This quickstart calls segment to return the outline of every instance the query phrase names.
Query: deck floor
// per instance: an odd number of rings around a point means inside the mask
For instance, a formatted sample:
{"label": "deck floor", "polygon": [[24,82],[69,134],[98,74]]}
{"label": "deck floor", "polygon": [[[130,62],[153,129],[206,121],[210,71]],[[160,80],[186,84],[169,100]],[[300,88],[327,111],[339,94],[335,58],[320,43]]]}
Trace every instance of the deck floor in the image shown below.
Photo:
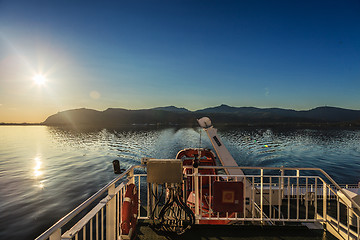
{"label": "deck floor", "polygon": [[196,225],[182,235],[170,234],[166,234],[161,232],[157,232],[152,229],[150,223],[146,222],[139,222],[137,229],[137,235],[136,239],[142,240],[157,239],[167,239],[165,240],[178,239],[219,240],[246,239],[255,240],[298,240],[302,239],[309,240],[335,240],[336,238],[329,233],[323,230],[311,230],[304,226],[267,226],[245,225],[227,225],[223,226],[209,225]]}

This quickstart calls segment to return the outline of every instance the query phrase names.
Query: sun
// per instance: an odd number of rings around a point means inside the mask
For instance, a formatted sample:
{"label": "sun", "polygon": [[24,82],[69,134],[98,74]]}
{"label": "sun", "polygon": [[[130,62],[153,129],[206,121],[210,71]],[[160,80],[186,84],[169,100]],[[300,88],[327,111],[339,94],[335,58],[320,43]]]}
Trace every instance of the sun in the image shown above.
{"label": "sun", "polygon": [[39,74],[38,74],[34,76],[33,79],[34,83],[38,85],[39,86],[41,86],[45,84],[46,80],[46,79],[43,75]]}

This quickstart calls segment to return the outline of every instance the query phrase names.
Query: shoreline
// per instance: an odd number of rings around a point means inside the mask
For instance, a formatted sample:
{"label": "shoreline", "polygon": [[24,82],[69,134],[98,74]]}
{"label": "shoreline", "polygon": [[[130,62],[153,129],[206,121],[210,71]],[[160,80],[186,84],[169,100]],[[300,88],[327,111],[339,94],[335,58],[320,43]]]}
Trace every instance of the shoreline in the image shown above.
{"label": "shoreline", "polygon": [[[360,129],[360,122],[295,122],[259,122],[249,123],[245,122],[223,123],[216,123],[216,128],[263,128],[286,129],[348,129]],[[143,123],[121,124],[77,124],[74,126],[67,124],[56,124],[34,123],[0,123],[0,126],[43,126],[65,128],[104,128],[113,129],[127,127],[141,128],[144,127],[180,127],[178,128],[187,127],[198,127],[198,124],[176,123]]]}
{"label": "shoreline", "polygon": [[0,123],[0,126],[35,126],[44,125],[46,124],[40,123]]}

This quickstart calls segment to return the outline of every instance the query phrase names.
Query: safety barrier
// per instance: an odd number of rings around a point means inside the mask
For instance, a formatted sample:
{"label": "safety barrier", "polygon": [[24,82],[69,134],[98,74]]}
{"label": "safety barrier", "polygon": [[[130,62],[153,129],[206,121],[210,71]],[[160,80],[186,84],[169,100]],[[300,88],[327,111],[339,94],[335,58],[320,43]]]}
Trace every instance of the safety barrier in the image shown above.
{"label": "safety barrier", "polygon": [[[257,224],[283,225],[289,222],[306,223],[318,223],[325,224],[327,229],[340,239],[360,239],[359,222],[359,212],[360,208],[347,192],[343,189],[321,169],[312,168],[226,167],[230,168],[240,168],[247,174],[243,175],[231,175],[221,174],[225,168],[216,166],[201,166],[197,168],[192,168],[192,174],[184,174],[183,199],[185,203],[190,194],[195,194],[193,203],[187,202],[195,214],[196,224],[215,222],[226,223],[249,222]],[[122,238],[126,240],[130,236],[121,236],[120,226],[122,205],[127,184],[133,183],[137,186],[139,193],[138,198],[138,219],[149,220],[153,212],[158,212],[167,200],[166,190],[168,185],[164,184],[157,185],[147,183],[145,170],[146,166],[142,165],[132,167],[124,172],[56,223],[35,240],[86,239],[105,239],[109,240]],[[214,204],[212,195],[214,181],[240,181],[244,182],[243,193],[243,212],[217,212],[213,210]],[[219,174],[215,175],[200,174],[198,170],[215,168]],[[206,187],[209,194],[202,194]],[[160,195],[155,204],[153,198]],[[208,207],[205,211],[204,209],[205,202]]]}
{"label": "safety barrier", "polygon": [[43,240],[48,239],[52,240],[69,239],[97,239],[106,239],[113,240],[117,239],[120,234],[121,216],[121,210],[127,182],[135,182],[135,178],[140,178],[134,176],[134,169],[138,168],[142,168],[142,166],[135,166],[128,169],[89,198],[72,211],[65,216],[37,238],[35,240]]}
{"label": "safety barrier", "polygon": [[[287,222],[308,223],[318,223],[325,224],[327,229],[334,235],[340,239],[360,239],[359,223],[360,219],[359,216],[360,210],[359,206],[352,198],[347,191],[342,188],[325,172],[321,169],[315,168],[284,168],[240,167],[244,172],[248,171],[252,174],[238,175],[217,175],[215,180],[219,181],[237,181],[243,178],[247,185],[243,193],[245,199],[242,213],[216,213],[211,209],[213,205],[211,198],[203,199],[204,195],[200,192],[203,188],[203,182],[209,183],[209,192],[212,192],[212,185],[214,181],[212,175],[201,175],[197,169],[194,169],[194,173],[190,176],[193,186],[190,191],[195,192],[199,196],[198,201],[194,206],[198,222],[205,220],[209,221],[230,220],[234,223],[239,222],[244,222],[276,224],[286,224]],[[202,203],[208,201],[209,210],[205,212],[201,210]],[[214,168],[220,171],[225,167],[203,167],[198,168],[209,169]],[[347,189],[356,188],[356,186],[352,186]],[[308,175],[302,175],[303,172]],[[308,173],[314,173],[312,176]],[[258,174],[254,173],[256,170]],[[204,181],[206,177],[208,180]]]}

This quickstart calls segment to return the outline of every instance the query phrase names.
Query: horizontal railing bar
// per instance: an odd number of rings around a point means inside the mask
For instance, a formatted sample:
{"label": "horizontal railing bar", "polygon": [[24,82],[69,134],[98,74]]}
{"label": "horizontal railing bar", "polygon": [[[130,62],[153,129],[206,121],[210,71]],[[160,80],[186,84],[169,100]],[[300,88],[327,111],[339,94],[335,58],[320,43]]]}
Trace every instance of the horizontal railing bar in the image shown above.
{"label": "horizontal railing bar", "polygon": [[[198,166],[199,169],[203,168],[206,169],[241,169],[260,170],[294,170],[292,171],[301,170],[320,171],[324,171],[322,169],[318,168],[300,168],[282,167],[259,167],[241,166]],[[183,166],[183,168],[194,168],[191,166]]]}
{"label": "horizontal railing bar", "polygon": [[[266,220],[259,218],[253,218],[251,217],[247,218],[241,217],[237,218],[215,217],[200,217],[199,220],[222,220],[241,221],[266,221]],[[282,219],[274,218],[270,220],[276,222],[315,222],[320,222],[323,220],[319,219]]]}
{"label": "horizontal railing bar", "polygon": [[115,188],[115,194],[113,195],[116,195],[120,190],[126,186],[126,184],[128,181],[127,180],[122,182],[121,181],[120,185]]}
{"label": "horizontal railing bar", "polygon": [[[262,177],[265,178],[291,178],[295,179],[300,178],[307,178],[316,179],[314,178],[322,179],[318,176],[290,176],[272,175],[262,175],[264,176],[258,175],[237,175],[233,175],[217,174],[216,177],[230,178],[237,177],[239,178],[244,177],[249,178],[253,177],[258,178]],[[204,174],[198,173],[197,176],[206,177],[213,176],[215,175],[208,174]],[[185,174],[185,177],[194,177],[194,174]],[[259,184],[260,186],[260,182],[256,182],[252,184]],[[267,185],[270,183],[262,183]],[[277,183],[272,183],[272,185],[276,184]],[[299,186],[301,186],[300,184]]]}

